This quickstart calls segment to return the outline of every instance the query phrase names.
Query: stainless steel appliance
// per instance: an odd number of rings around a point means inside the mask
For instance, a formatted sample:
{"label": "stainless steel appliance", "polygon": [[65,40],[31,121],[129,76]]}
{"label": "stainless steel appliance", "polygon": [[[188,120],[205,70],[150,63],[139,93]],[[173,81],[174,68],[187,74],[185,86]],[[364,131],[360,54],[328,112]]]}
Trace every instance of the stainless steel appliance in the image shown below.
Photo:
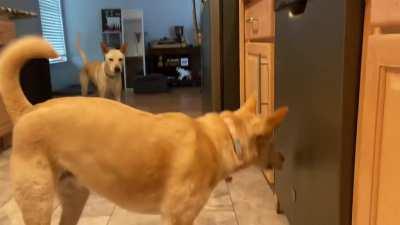
{"label": "stainless steel appliance", "polygon": [[280,201],[281,208],[288,217],[292,225],[351,225],[353,174],[359,81],[362,39],[363,9],[362,0],[277,0],[275,4],[276,10],[276,94],[276,106],[288,105],[290,110],[288,118],[277,131],[276,140],[276,147],[284,154],[286,159],[283,171],[277,174],[276,188]]}
{"label": "stainless steel appliance", "polygon": [[240,85],[239,62],[239,19],[238,0],[222,0],[218,1],[210,0],[203,0],[203,9],[201,14],[202,46],[202,92],[203,112],[237,109],[240,105]]}

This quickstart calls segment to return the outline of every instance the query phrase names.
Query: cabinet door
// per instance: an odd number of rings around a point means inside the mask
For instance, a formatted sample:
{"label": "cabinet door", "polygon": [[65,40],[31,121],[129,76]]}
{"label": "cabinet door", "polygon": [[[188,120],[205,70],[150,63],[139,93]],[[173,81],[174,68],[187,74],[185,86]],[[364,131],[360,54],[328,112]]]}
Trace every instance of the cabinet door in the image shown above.
{"label": "cabinet door", "polygon": [[245,60],[245,77],[244,81],[245,97],[244,101],[245,101],[254,94],[257,94],[258,90],[258,84],[257,80],[259,76],[260,70],[260,58],[259,54],[246,51]]}
{"label": "cabinet door", "polygon": [[377,26],[383,26],[387,27],[396,26],[400,23],[400,0],[371,0],[371,21],[372,25]]}
{"label": "cabinet door", "polygon": [[[368,31],[374,26],[375,31],[373,35],[366,34],[364,52],[366,56],[364,71],[361,84],[359,121],[355,173],[353,217],[353,225],[398,225],[400,220],[400,162],[400,134],[399,130],[400,124],[400,33],[381,33],[385,28],[400,27],[400,16],[396,15],[398,12],[400,1],[396,0],[373,0],[367,7],[366,21],[370,24],[366,26]],[[371,17],[367,14],[371,11]]]}
{"label": "cabinet door", "polygon": [[4,105],[0,96],[0,137],[10,132],[12,127],[10,119],[4,107]]}
{"label": "cabinet door", "polygon": [[268,43],[246,43],[245,64],[245,72],[244,85],[242,84],[245,93],[244,100],[248,98],[253,94],[255,94],[257,98],[257,109],[258,113],[269,113],[270,109],[273,104],[273,70],[272,49],[273,45]]}
{"label": "cabinet door", "polygon": [[400,134],[399,130],[400,124],[400,34],[391,34],[383,35],[377,34],[370,37],[369,40],[363,91],[361,94],[360,123],[359,125],[355,185],[354,225],[362,225],[366,224],[375,225],[394,225],[399,223],[400,219],[400,177],[399,173],[400,169],[400,153],[399,149],[400,143]]}
{"label": "cabinet door", "polygon": [[255,0],[246,2],[245,15],[245,32],[246,40],[257,41],[273,41],[274,35],[274,0]]}

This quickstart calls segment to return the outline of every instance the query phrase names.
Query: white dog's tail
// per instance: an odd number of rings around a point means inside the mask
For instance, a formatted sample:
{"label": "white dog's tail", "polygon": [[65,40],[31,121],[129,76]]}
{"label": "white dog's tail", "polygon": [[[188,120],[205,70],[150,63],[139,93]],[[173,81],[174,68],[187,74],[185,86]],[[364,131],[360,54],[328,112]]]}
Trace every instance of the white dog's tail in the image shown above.
{"label": "white dog's tail", "polygon": [[21,69],[28,60],[39,58],[57,58],[58,55],[48,42],[41,38],[32,36],[28,37],[25,37],[14,42],[7,46],[2,52],[0,56],[0,93],[6,109],[14,124],[22,114],[23,115],[25,111],[31,107],[32,105],[27,99],[22,90],[20,83],[19,74]]}
{"label": "white dog's tail", "polygon": [[76,47],[79,53],[84,65],[86,66],[88,64],[88,60],[87,56],[83,50],[82,49],[80,45],[80,35],[79,32],[77,36]]}

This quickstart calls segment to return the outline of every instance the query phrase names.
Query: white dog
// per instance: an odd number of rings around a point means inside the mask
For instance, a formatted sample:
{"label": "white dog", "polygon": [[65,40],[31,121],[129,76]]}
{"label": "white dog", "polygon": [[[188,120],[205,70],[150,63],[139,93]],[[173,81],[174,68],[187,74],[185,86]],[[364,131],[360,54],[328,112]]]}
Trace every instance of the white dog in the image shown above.
{"label": "white dog", "polygon": [[192,73],[188,70],[183,69],[185,68],[177,67],[176,70],[179,74],[179,75],[178,79],[180,80],[184,80],[186,78],[187,80],[191,80],[192,79],[191,74]]}
{"label": "white dog", "polygon": [[77,41],[77,46],[76,46],[83,61],[84,66],[80,73],[80,79],[82,95],[87,97],[88,91],[89,80],[95,85],[97,90],[100,97],[106,97],[112,95],[114,99],[120,101],[121,99],[122,85],[122,81],[121,74],[123,66],[124,58],[125,53],[127,49],[127,44],[123,44],[120,49],[110,49],[105,43],[101,43],[101,47],[105,57],[105,61],[95,61],[89,62],[85,53],[80,46],[79,35]]}

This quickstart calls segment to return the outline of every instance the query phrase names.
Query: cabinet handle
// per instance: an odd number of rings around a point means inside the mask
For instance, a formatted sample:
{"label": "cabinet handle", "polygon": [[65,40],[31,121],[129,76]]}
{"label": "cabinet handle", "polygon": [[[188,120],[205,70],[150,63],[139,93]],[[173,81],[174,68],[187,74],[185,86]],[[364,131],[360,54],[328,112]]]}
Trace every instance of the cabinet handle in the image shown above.
{"label": "cabinet handle", "polygon": [[258,21],[258,19],[254,17],[250,17],[246,19],[246,22],[249,23],[253,23]]}
{"label": "cabinet handle", "polygon": [[262,62],[261,58],[261,54],[259,54],[257,58],[258,72],[257,70],[256,85],[257,100],[256,109],[258,114],[261,114],[261,75],[262,77],[261,70]]}

